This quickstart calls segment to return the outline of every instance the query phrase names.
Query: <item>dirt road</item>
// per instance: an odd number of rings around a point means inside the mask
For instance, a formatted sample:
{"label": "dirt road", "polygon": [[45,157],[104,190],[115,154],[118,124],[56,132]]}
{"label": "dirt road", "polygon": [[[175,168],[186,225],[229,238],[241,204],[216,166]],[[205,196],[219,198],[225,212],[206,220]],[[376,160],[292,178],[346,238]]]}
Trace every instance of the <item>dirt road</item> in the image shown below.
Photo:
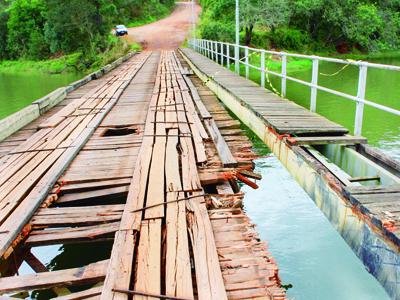
{"label": "dirt road", "polygon": [[[177,2],[176,7],[172,14],[165,18],[153,23],[139,27],[129,28],[129,37],[133,39],[136,42],[141,44],[143,48],[147,50],[170,49],[176,49],[183,43],[191,30],[192,22],[192,6],[191,2]],[[195,12],[196,20],[201,10],[201,6],[197,5],[195,7]]]}

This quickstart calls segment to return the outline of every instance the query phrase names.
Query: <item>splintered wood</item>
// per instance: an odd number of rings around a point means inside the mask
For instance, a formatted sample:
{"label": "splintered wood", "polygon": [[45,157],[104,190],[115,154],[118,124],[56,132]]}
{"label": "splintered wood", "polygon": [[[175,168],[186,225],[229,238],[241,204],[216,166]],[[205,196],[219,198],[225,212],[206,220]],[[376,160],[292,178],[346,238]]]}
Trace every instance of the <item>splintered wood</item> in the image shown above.
{"label": "splintered wood", "polygon": [[[285,299],[285,292],[280,286],[277,266],[241,208],[243,195],[239,190],[237,179],[249,184],[249,178],[260,178],[253,172],[255,154],[251,150],[252,145],[241,129],[239,122],[232,119],[213,94],[194,76],[188,76],[186,63],[173,50],[160,53],[142,53],[121,67],[105,80],[59,109],[37,124],[39,130],[9,154],[0,166],[0,247],[2,260],[0,264],[0,295],[43,289],[48,290],[60,299],[202,299]],[[38,246],[79,244],[100,241],[110,243],[111,254],[77,267],[49,271],[30,250]],[[24,261],[38,274],[13,276]],[[64,157],[72,146],[74,153]],[[82,286],[77,291],[69,287]]]}
{"label": "splintered wood", "polygon": [[[188,232],[193,256],[197,291],[199,299],[227,299],[211,225],[207,213],[204,194],[197,170],[197,163],[206,162],[206,156],[204,140],[208,136],[197,114],[190,94],[174,52],[163,52],[161,57],[152,99],[146,122],[144,139],[139,155],[121,224],[112,253],[110,271],[107,275],[102,295],[102,299],[127,299],[129,295],[114,290],[118,289],[127,290],[131,287],[129,272],[122,274],[118,271],[121,262],[136,266],[133,286],[134,290],[155,295],[165,295],[187,299],[194,299]],[[125,236],[128,231],[137,231],[138,247],[134,250],[134,244],[125,245],[130,242]],[[131,247],[130,258],[119,250]],[[147,296],[135,296],[139,299],[147,299]]]}

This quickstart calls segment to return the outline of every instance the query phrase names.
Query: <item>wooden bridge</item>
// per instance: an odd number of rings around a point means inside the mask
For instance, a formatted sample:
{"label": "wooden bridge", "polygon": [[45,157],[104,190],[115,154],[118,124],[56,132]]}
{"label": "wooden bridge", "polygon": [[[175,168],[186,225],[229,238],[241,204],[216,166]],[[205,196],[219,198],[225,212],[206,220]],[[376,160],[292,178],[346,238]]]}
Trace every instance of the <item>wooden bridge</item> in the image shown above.
{"label": "wooden bridge", "polygon": [[[254,154],[251,149],[252,145],[240,128],[239,122],[232,119],[217,99],[190,70],[177,52],[144,52],[136,55],[116,69],[100,79],[92,81],[72,92],[62,102],[33,122],[1,142],[0,183],[0,244],[1,266],[0,291],[3,299],[25,297],[33,291],[41,291],[43,297],[63,299],[130,299],[159,299],[285,299],[285,292],[280,286],[277,266],[241,208],[243,196],[236,182],[236,178],[254,186],[252,178],[259,178],[252,171]],[[50,271],[35,253],[37,248],[52,245],[65,245],[64,256],[70,251],[68,267],[55,265]],[[19,274],[18,270],[25,261],[36,274]],[[76,254],[73,248],[88,242],[87,253]]]}
{"label": "wooden bridge", "polygon": [[[399,195],[398,165],[388,158],[373,162],[380,174],[364,176],[346,173],[327,158],[331,150],[323,148],[327,145],[351,145],[345,151],[365,152],[363,164],[369,164],[368,155],[378,157],[370,148],[360,145],[367,142],[364,138],[349,135],[347,129],[276,95],[229,71],[190,49],[178,51],[144,52],[137,54],[101,78],[89,82],[68,94],[64,100],[32,122],[0,143],[0,299],[24,298],[35,293],[47,298],[72,299],[286,299],[285,291],[281,286],[277,265],[241,207],[243,198],[238,181],[256,188],[253,160],[257,157],[239,122],[233,119],[218,99],[222,101],[269,146],[310,194],[315,194],[322,210],[341,226],[338,230],[344,235],[353,229],[347,218],[355,216],[370,229],[367,233],[382,244],[377,260],[389,252],[398,253],[397,218],[393,210],[389,226],[382,208],[369,209],[369,204],[379,200],[358,195],[379,193],[393,205]],[[55,256],[50,268],[43,263],[35,250],[44,246],[63,246],[68,263],[59,264]],[[392,269],[378,272],[379,276],[387,275],[381,282],[396,295],[398,287],[391,276],[398,266],[395,262]],[[379,175],[380,188],[365,186],[355,188],[351,182],[376,181]],[[359,238],[353,240],[354,234],[348,241],[356,251],[365,246]],[[19,274],[24,262],[33,270],[35,274]]]}

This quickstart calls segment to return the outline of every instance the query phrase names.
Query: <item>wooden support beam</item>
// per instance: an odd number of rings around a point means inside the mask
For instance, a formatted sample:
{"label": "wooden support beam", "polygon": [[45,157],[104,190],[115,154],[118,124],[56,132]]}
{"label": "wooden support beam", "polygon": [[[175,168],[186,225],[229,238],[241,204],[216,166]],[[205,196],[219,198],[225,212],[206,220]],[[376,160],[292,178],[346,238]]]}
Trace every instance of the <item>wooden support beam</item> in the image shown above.
{"label": "wooden support beam", "polygon": [[6,277],[0,278],[0,294],[14,292],[25,291],[39,289],[46,289],[56,287],[61,287],[94,283],[98,282],[104,279],[109,261],[107,260],[94,263],[82,267],[62,270],[39,273],[31,275],[23,275],[16,277]]}

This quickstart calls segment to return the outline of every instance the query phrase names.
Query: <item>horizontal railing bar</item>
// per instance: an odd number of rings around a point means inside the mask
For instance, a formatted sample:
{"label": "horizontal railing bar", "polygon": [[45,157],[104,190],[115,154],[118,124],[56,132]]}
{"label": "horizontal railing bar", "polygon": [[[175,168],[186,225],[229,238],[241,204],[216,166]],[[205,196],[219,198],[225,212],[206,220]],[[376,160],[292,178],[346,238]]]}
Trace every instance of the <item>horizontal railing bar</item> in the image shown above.
{"label": "horizontal railing bar", "polygon": [[[358,61],[354,60],[348,60],[336,58],[331,58],[319,56],[299,54],[285,52],[281,52],[255,48],[239,45],[238,47],[241,49],[245,49],[247,47],[251,51],[260,53],[263,52],[279,56],[283,56],[294,57],[298,58],[311,59],[311,60],[316,59],[322,61],[344,64],[348,64],[357,66],[366,65],[369,67],[373,68],[391,70],[396,71],[400,71],[400,66],[373,63],[359,60]],[[223,42],[224,45],[228,45],[234,47],[237,45],[231,43]],[[204,41],[209,41],[208,39]]]}
{"label": "horizontal railing bar", "polygon": [[[369,106],[394,114],[400,116],[400,111],[393,108],[382,105],[371,101],[366,99],[359,98],[355,96],[328,88],[310,83],[290,76],[284,75],[280,73],[268,70],[269,69],[265,68],[265,73],[284,78],[297,83],[310,87],[351,100],[355,102],[362,103]],[[382,69],[384,68],[390,70],[400,71],[400,67],[388,65],[374,64],[375,63],[363,62],[347,61],[338,59],[315,56],[310,56],[299,54],[292,54],[284,52],[278,52],[248,47],[250,51],[269,53],[282,56],[286,56],[301,57],[309,59],[314,59],[334,62],[350,64],[361,66],[362,65],[373,68],[378,68]],[[199,49],[208,50],[212,53],[220,55],[227,58],[234,59],[234,57],[219,53],[213,49],[204,48],[203,46]],[[261,67],[258,67],[251,64],[246,64],[246,61],[239,60],[239,63],[259,71],[263,71]],[[237,45],[228,43],[222,43],[222,44],[234,47]],[[239,45],[238,49],[239,48],[244,49],[247,47]],[[208,40],[203,40],[207,42],[213,42]]]}

